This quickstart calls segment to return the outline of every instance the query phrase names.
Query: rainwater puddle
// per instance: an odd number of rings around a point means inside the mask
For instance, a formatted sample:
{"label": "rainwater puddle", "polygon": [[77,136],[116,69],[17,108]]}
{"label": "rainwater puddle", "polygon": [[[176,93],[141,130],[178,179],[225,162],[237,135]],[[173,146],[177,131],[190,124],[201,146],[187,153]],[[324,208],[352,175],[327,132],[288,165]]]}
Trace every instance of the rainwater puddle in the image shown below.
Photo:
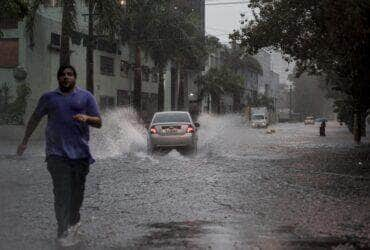
{"label": "rainwater puddle", "polygon": [[349,241],[333,237],[324,237],[312,239],[308,238],[304,239],[294,234],[294,227],[289,225],[285,225],[278,227],[270,232],[261,233],[257,235],[253,231],[243,227],[241,224],[220,223],[200,220],[191,221],[160,223],[154,223],[145,226],[150,230],[148,234],[135,240],[134,245],[144,248],[157,249],[238,249],[271,249],[275,250],[316,249],[320,250],[333,249],[343,250],[356,249],[363,249],[355,243],[351,244]]}

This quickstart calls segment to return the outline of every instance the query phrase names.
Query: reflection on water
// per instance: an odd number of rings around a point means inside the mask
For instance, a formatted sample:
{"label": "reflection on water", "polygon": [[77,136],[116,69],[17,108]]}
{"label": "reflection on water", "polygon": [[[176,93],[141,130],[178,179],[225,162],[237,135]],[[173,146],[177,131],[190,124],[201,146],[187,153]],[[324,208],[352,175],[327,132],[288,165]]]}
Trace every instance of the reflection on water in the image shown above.
{"label": "reflection on water", "polygon": [[325,237],[313,239],[297,239],[297,235],[294,234],[294,227],[288,226],[278,227],[269,234],[262,234],[256,235],[250,232],[249,228],[244,228],[241,223],[229,224],[206,221],[199,220],[189,221],[179,222],[155,223],[146,226],[151,230],[149,234],[136,239],[135,245],[145,248],[166,249],[223,249],[266,249],[283,250],[288,249],[292,250],[301,249],[344,249],[364,249],[354,242],[350,242],[339,238],[331,237]]}

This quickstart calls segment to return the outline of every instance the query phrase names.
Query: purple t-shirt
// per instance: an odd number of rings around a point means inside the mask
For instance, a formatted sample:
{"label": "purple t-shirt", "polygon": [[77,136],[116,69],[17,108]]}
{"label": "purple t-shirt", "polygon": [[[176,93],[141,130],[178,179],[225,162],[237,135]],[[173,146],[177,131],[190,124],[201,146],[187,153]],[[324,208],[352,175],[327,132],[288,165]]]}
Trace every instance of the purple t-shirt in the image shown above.
{"label": "purple t-shirt", "polygon": [[91,116],[100,116],[98,107],[94,96],[88,91],[76,87],[73,92],[67,95],[63,95],[59,88],[53,91],[48,92],[42,95],[35,110],[35,114],[41,118],[45,115],[48,115],[47,125],[45,133],[46,137],[46,156],[59,156],[71,159],[86,159],[91,163],[95,162],[91,155],[88,143],[89,139],[89,125],[85,123],[73,120],[73,116],[77,114],[85,114]]}

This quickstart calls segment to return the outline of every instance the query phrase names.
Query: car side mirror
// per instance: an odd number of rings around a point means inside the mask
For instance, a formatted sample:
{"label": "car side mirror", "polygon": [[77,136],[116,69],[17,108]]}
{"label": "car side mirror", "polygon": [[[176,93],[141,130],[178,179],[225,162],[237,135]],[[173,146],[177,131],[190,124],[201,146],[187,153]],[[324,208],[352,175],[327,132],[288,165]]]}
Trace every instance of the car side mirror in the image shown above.
{"label": "car side mirror", "polygon": [[196,128],[200,127],[200,124],[198,122],[196,122],[194,123],[195,127],[198,127]]}

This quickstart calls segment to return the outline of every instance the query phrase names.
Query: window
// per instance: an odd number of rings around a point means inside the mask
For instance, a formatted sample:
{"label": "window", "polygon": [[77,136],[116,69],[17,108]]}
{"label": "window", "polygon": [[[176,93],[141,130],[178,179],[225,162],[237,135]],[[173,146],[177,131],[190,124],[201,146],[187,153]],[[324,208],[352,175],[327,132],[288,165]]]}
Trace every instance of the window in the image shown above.
{"label": "window", "polygon": [[114,74],[114,59],[109,57],[103,56],[101,56],[100,59],[100,70],[102,75],[109,75],[113,76]]}
{"label": "window", "polygon": [[128,62],[129,61],[121,60],[120,71],[120,75],[123,77],[128,77],[130,66]]}
{"label": "window", "polygon": [[117,106],[129,106],[130,102],[129,93],[127,90],[117,90]]}
{"label": "window", "polygon": [[155,83],[159,82],[158,81],[159,76],[157,71],[154,67],[151,72],[152,77],[151,81]]}
{"label": "window", "polygon": [[150,71],[149,67],[145,66],[143,66],[142,69],[142,80],[145,81],[149,81],[150,75]]}
{"label": "window", "polygon": [[59,48],[61,44],[61,37],[60,35],[55,33],[51,33],[51,41],[50,43],[51,47],[55,48]]}
{"label": "window", "polygon": [[158,123],[175,122],[191,122],[187,113],[158,113],[154,118],[153,123]]}
{"label": "window", "polygon": [[113,54],[117,53],[117,43],[113,43],[103,39],[98,39],[97,42],[97,49],[103,51]]}
{"label": "window", "polygon": [[16,67],[18,64],[18,47],[19,49],[18,39],[17,39],[11,38],[13,39],[0,39],[0,67],[9,68]]}
{"label": "window", "polygon": [[0,29],[17,29],[18,27],[18,20],[14,18],[0,18]]}
{"label": "window", "polygon": [[114,106],[115,98],[110,96],[100,96],[100,109],[103,111],[107,109],[113,108]]}

